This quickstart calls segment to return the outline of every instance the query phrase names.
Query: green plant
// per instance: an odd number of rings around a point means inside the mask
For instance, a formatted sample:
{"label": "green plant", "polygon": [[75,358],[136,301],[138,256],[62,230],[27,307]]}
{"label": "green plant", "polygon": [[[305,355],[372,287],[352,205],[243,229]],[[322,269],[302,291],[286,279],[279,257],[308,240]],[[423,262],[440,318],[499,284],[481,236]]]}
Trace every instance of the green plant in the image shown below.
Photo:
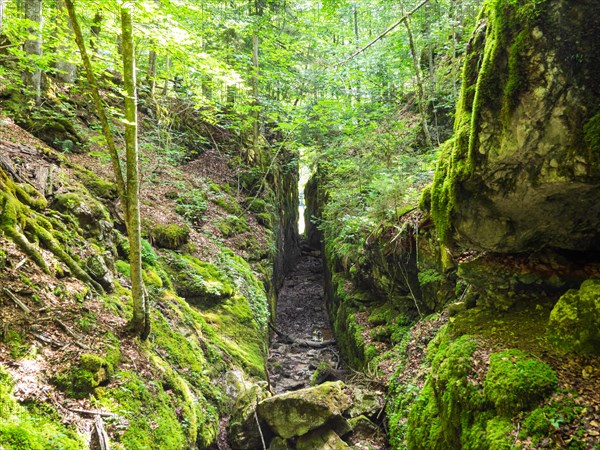
{"label": "green plant", "polygon": [[207,196],[204,191],[197,189],[193,189],[181,194],[175,199],[176,205],[175,211],[193,224],[196,225],[202,220],[208,204],[207,201]]}

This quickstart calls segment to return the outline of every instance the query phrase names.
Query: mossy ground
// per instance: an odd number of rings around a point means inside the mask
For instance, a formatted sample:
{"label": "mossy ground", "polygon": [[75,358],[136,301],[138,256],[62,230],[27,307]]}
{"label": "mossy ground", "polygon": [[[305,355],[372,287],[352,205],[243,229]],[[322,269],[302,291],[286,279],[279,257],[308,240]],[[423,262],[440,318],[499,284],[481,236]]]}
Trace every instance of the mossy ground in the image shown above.
{"label": "mossy ground", "polygon": [[[237,220],[225,215],[223,223],[233,226],[233,233],[244,232],[247,249],[238,253],[254,255],[253,266],[226,247],[231,244],[219,236],[200,229],[208,201],[221,198],[225,212],[236,214],[243,210],[228,185],[211,184],[210,194],[188,188],[189,195],[176,198],[173,206],[188,224],[146,230],[148,239],[142,242],[144,279],[152,304],[152,335],[142,345],[125,332],[125,325],[132,312],[129,285],[128,242],[112,227],[119,227],[118,220],[107,211],[114,199],[114,185],[91,172],[70,164],[66,166],[75,179],[56,169],[57,183],[70,183],[49,207],[39,192],[27,185],[19,186],[5,173],[0,171],[0,207],[2,251],[0,261],[3,282],[10,277],[10,288],[18,292],[22,285],[29,294],[19,295],[30,307],[55,312],[61,323],[44,322],[42,328],[52,333],[51,342],[67,344],[68,354],[61,359],[58,355],[65,350],[53,345],[48,372],[38,380],[63,403],[76,399],[87,408],[109,411],[117,415],[103,419],[114,449],[154,448],[161,449],[206,448],[216,440],[221,416],[228,414],[231,401],[220,382],[223,372],[240,369],[248,380],[265,378],[267,323],[273,297],[272,270],[269,266],[275,233],[263,233],[263,227],[249,228],[257,223],[252,215]],[[19,449],[81,448],[83,442],[76,429],[62,426],[58,416],[25,415],[25,409],[5,393],[6,382],[0,384],[0,410],[18,408],[20,418],[0,424],[0,447]],[[37,357],[39,350],[51,344],[36,341],[28,329],[10,325],[2,336],[0,354],[9,359]],[[112,292],[104,294],[84,271],[89,255],[103,255],[109,268],[115,267],[117,274]],[[183,286],[210,299],[197,309],[175,293]],[[14,313],[17,321],[24,315],[11,301],[3,301],[1,320],[7,320],[6,311]],[[30,257],[13,281],[13,266],[23,259],[23,251]],[[199,232],[208,249],[214,249],[212,254],[196,252]],[[155,249],[150,242],[158,240],[166,247],[177,247],[182,253]],[[275,207],[261,200],[256,211],[272,211]],[[92,289],[70,280],[73,273],[90,285]],[[75,420],[71,417],[64,419],[82,425],[88,416]],[[180,224],[182,219],[172,215],[172,224]],[[185,242],[193,233],[197,242]],[[108,228],[96,226],[105,220]]]}

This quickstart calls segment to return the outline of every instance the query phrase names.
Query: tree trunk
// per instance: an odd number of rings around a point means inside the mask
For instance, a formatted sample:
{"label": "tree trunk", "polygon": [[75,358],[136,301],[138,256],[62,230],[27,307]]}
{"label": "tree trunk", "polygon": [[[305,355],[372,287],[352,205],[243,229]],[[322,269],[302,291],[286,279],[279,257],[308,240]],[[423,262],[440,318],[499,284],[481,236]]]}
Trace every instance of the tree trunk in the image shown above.
{"label": "tree trunk", "polygon": [[406,17],[404,21],[409,40],[409,44],[415,72],[415,76],[417,84],[417,90],[422,126],[426,145],[430,148],[433,146],[429,130],[426,113],[423,84],[419,61],[414,41],[410,24],[410,18]]}
{"label": "tree trunk", "polygon": [[82,58],[95,107],[100,120],[111,158],[118,191],[123,205],[130,246],[130,256],[133,308],[132,329],[143,339],[147,338],[150,331],[149,310],[142,278],[141,255],[141,232],[139,204],[139,185],[137,139],[137,115],[135,81],[135,68],[132,26],[132,14],[130,9],[125,8],[121,9],[122,29],[124,47],[123,55],[125,86],[125,111],[127,178],[127,184],[125,184],[118,154],[104,105],[100,96],[98,85],[91,62],[86,50],[82,33],[75,14],[73,0],[65,0],[77,44]]}
{"label": "tree trunk", "polygon": [[[58,71],[58,78],[63,82],[68,83],[72,83],[75,81],[77,65],[67,61],[60,60],[55,62],[55,67]],[[57,0],[56,4],[58,9],[62,12],[61,16],[64,14],[65,8],[64,0]],[[61,53],[66,54],[66,47],[60,44],[58,48]],[[62,22],[61,24],[61,28],[65,28],[69,27],[69,23],[65,26]]]}
{"label": "tree trunk", "polygon": [[256,151],[259,141],[260,129],[260,125],[259,123],[260,119],[258,91],[259,57],[258,53],[259,51],[259,40],[258,31],[256,28],[253,32],[253,50],[252,59],[253,71],[252,80],[253,102],[254,109],[253,114],[254,121],[253,126],[253,146]]}
{"label": "tree trunk", "polygon": [[33,56],[32,60],[29,64],[31,68],[25,70],[22,75],[25,86],[33,91],[36,105],[41,104],[41,81],[42,73],[37,60],[42,55],[42,0],[27,0],[25,3],[25,18],[33,22],[32,26],[28,30],[29,35],[36,38],[25,40],[24,49],[27,54]]}
{"label": "tree trunk", "polygon": [[101,11],[97,11],[94,16],[90,29],[91,33],[90,42],[90,47],[94,56],[98,50],[98,45],[97,41],[98,41],[101,30],[101,26],[103,18]]}
{"label": "tree trunk", "polygon": [[148,67],[147,76],[146,80],[150,89],[150,93],[152,98],[156,97],[155,96],[156,83],[157,63],[157,54],[155,50],[150,50],[148,60]]}
{"label": "tree trunk", "polygon": [[2,35],[3,25],[3,18],[4,14],[5,2],[7,0],[0,0],[0,36]]}
{"label": "tree trunk", "polygon": [[149,310],[142,275],[141,245],[141,227],[139,197],[139,175],[137,125],[137,108],[135,62],[135,57],[133,33],[132,4],[125,4],[121,9],[122,44],[123,50],[123,70],[125,90],[125,128],[127,187],[128,231],[129,242],[133,307],[133,316],[130,323],[131,328],[143,339],[147,338],[150,331]]}
{"label": "tree trunk", "polygon": [[168,56],[167,54],[165,62],[166,74],[165,81],[163,87],[162,92],[163,98],[164,96],[165,98],[168,93],[168,86],[170,74],[170,66],[171,62],[169,54]]}

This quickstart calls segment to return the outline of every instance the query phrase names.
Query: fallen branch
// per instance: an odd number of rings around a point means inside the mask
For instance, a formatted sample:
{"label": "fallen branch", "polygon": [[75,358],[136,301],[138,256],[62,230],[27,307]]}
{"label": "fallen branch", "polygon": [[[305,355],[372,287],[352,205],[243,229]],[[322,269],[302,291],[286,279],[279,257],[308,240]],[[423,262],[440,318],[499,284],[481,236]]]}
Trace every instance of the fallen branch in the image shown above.
{"label": "fallen branch", "polygon": [[82,409],[66,408],[70,411],[75,413],[92,415],[96,416],[105,417],[117,417],[117,415],[116,414],[102,411],[86,410]]}
{"label": "fallen branch", "polygon": [[291,343],[303,346],[314,348],[323,348],[328,346],[335,345],[336,341],[334,340],[328,340],[319,342],[300,339],[295,338],[284,333],[279,330],[269,321],[269,326],[279,337],[283,339],[285,343]]}
{"label": "fallen branch", "polygon": [[4,293],[27,314],[31,314],[31,310],[13,294],[8,288],[4,287],[3,290]]}
{"label": "fallen branch", "polygon": [[430,0],[424,0],[416,6],[409,12],[403,15],[402,18],[395,23],[369,43],[360,49],[344,60],[334,65],[333,67],[337,67],[342,65],[348,62],[366,50],[384,37],[396,28],[405,21],[413,14],[426,4]]}
{"label": "fallen branch", "polygon": [[110,450],[110,445],[108,436],[104,428],[103,422],[101,416],[97,415],[95,418],[94,428],[91,436],[90,445],[90,450]]}

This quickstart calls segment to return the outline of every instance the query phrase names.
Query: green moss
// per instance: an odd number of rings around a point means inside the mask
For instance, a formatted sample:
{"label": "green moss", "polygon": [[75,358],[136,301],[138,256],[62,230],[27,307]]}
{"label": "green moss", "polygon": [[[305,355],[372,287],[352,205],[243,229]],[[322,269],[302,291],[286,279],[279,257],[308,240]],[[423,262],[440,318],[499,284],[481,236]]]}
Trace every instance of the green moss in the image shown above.
{"label": "green moss", "polygon": [[82,354],[77,365],[68,368],[55,376],[54,381],[57,386],[75,398],[82,398],[86,397],[101,385],[108,383],[117,368],[120,358],[120,346],[119,341],[112,333],[108,333],[104,344],[105,348],[105,353],[102,357],[98,354]]}
{"label": "green moss", "polygon": [[213,203],[221,208],[228,213],[233,215],[240,216],[244,214],[243,210],[233,197],[229,196],[225,196],[221,195],[221,196],[217,197],[212,200]]}
{"label": "green moss", "polygon": [[[190,420],[189,411],[190,405],[175,383],[169,383],[168,379],[163,380],[165,384],[151,381],[145,382],[135,374],[131,372],[119,372],[114,376],[118,381],[117,386],[109,389],[101,388],[97,390],[98,402],[128,420],[129,425],[119,439],[125,448],[137,449],[148,448],[188,448],[193,444],[188,433],[190,425],[184,419]],[[177,414],[178,408],[182,408],[182,415]]]}
{"label": "green moss", "polygon": [[16,331],[12,330],[8,330],[4,335],[2,342],[6,344],[9,350],[10,354],[13,359],[19,359],[23,357],[28,351],[31,345],[25,340],[21,334]]}
{"label": "green moss", "polygon": [[491,355],[489,370],[484,382],[484,390],[486,395],[493,403],[499,413],[510,417],[519,411],[530,409],[556,389],[558,382],[555,372],[546,364],[528,356],[520,350],[512,349]]}
{"label": "green moss", "polygon": [[176,250],[189,241],[190,228],[186,225],[181,225],[173,223],[168,225],[156,225],[149,231],[149,235],[152,242],[156,244],[158,247]]}
{"label": "green moss", "polygon": [[130,274],[131,268],[130,270],[130,265],[128,262],[121,260],[117,260],[115,264],[115,266],[118,272],[123,275],[127,278],[130,278]]}
{"label": "green moss", "polygon": [[[440,155],[431,190],[431,214],[439,236],[443,243],[448,241],[452,231],[452,216],[461,194],[461,185],[473,175],[477,150],[482,107],[497,109],[506,120],[518,102],[519,97],[526,86],[523,58],[531,30],[538,19],[541,9],[537,6],[547,0],[491,0],[485,3],[482,15],[487,19],[487,26],[478,28],[470,41],[463,68],[461,93],[457,104],[453,138],[440,146]],[[427,198],[423,197],[422,203],[426,208]],[[502,68],[507,59],[508,70]]]}
{"label": "green moss", "polygon": [[[507,450],[513,448],[514,438],[509,434],[513,431],[513,426],[510,420],[502,417],[495,417],[487,421],[485,429],[485,441],[486,443],[485,448],[492,450]],[[471,448],[475,447],[473,444]]]}
{"label": "green moss", "polygon": [[523,422],[523,427],[524,435],[528,435],[533,437],[537,437],[545,435],[550,431],[551,425],[545,412],[543,408],[537,408],[528,415]]}
{"label": "green moss", "polygon": [[85,448],[83,439],[73,430],[62,424],[59,416],[53,409],[48,406],[41,408],[34,404],[24,407],[18,404],[12,395],[14,383],[11,377],[0,364],[0,447],[7,450],[77,450]]}
{"label": "green moss", "polygon": [[600,280],[588,280],[581,284],[580,290],[569,290],[557,302],[550,314],[547,333],[551,340],[560,347],[570,351],[591,352],[600,352]]}
{"label": "green moss", "polygon": [[248,223],[244,217],[239,217],[231,215],[220,219],[215,222],[215,226],[221,233],[225,237],[230,237],[241,234],[245,232],[249,231],[249,227]]}
{"label": "green moss", "polygon": [[118,196],[115,183],[109,182],[101,178],[95,173],[82,167],[75,166],[75,176],[82,182],[85,187],[97,197],[110,200],[115,200]]}
{"label": "green moss", "polygon": [[193,304],[206,306],[230,296],[234,293],[235,288],[230,278],[213,264],[201,261],[193,257],[186,255],[180,255],[173,252],[168,254],[163,260],[167,271],[170,275],[177,293]]}
{"label": "green moss", "polygon": [[144,283],[148,287],[163,288],[163,281],[157,272],[152,268],[148,268],[143,270],[142,274]]}

